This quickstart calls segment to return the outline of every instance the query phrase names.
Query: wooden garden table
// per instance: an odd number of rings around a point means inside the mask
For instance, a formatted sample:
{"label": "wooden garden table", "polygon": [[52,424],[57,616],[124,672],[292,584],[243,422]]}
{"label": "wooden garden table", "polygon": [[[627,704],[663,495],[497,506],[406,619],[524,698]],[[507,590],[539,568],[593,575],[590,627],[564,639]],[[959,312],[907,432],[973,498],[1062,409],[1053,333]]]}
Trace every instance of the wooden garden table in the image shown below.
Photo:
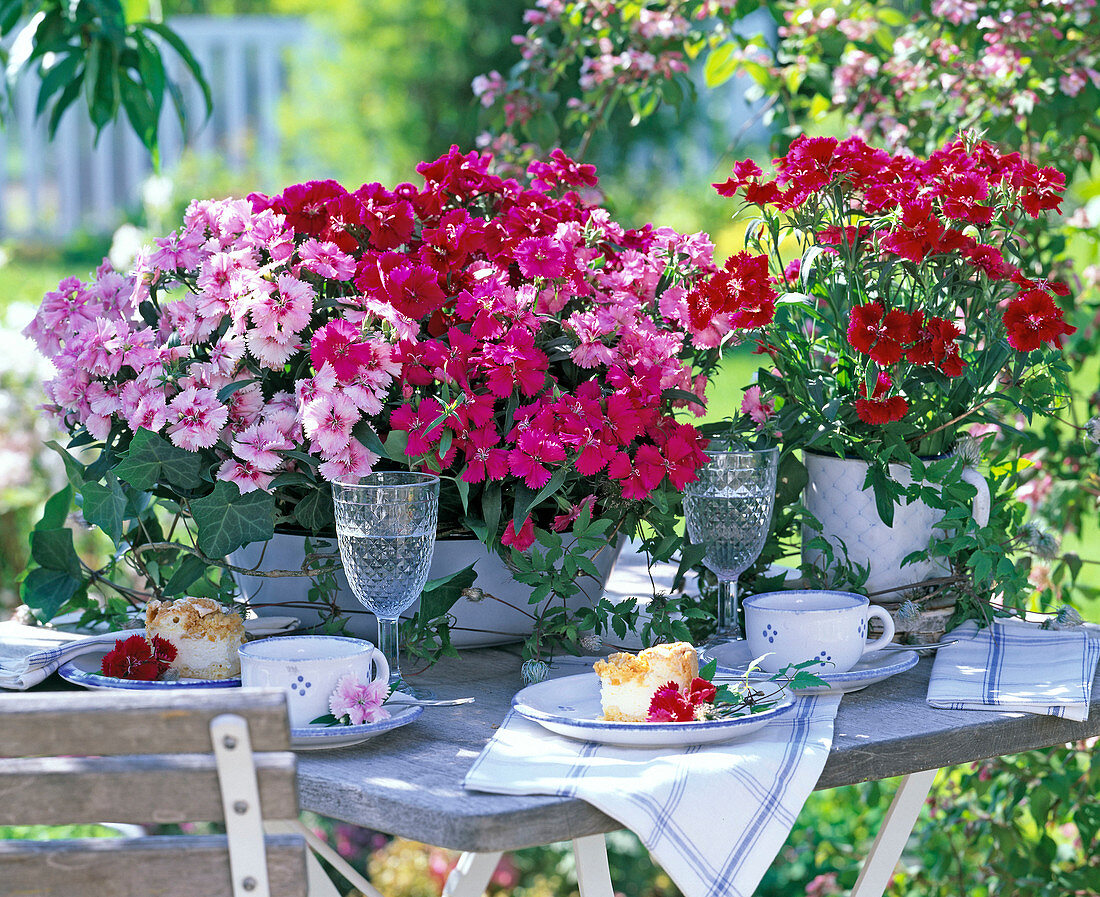
{"label": "wooden garden table", "polygon": [[[358,746],[299,754],[299,788],[303,808],[371,829],[465,852],[444,891],[446,897],[480,896],[503,851],[573,839],[582,897],[612,897],[602,834],[623,826],[580,799],[539,796],[510,796],[468,792],[462,786],[463,777],[506,714],[513,694],[521,687],[518,652],[512,647],[467,650],[457,659],[448,658],[412,680],[446,698],[476,695],[475,704],[454,708],[427,709],[417,721]],[[924,702],[932,660],[924,659],[909,671],[843,697],[836,720],[832,748],[817,787],[822,789],[899,776],[903,777],[852,896],[882,895],[938,770],[945,767],[1075,741],[1100,734],[1100,689],[1094,689],[1090,717],[1083,723],[1030,714],[932,709]]]}

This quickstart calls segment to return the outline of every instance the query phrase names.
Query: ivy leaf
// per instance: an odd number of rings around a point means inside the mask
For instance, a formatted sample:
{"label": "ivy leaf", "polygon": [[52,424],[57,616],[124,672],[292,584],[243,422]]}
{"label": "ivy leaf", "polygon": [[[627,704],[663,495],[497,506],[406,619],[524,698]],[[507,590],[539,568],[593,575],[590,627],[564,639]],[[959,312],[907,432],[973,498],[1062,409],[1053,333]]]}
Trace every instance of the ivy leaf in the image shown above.
{"label": "ivy leaf", "polygon": [[422,618],[427,621],[434,620],[446,614],[462,595],[463,591],[474,584],[477,575],[472,564],[454,573],[431,581],[426,584],[420,600],[419,612]]}
{"label": "ivy leaf", "polygon": [[63,461],[69,481],[74,486],[79,487],[84,483],[86,476],[86,467],[78,461],[63,447],[55,441],[50,441],[45,444],[60,455]]}
{"label": "ivy leaf", "polygon": [[41,519],[34,526],[35,530],[63,529],[72,505],[74,490],[71,483],[49,498],[45,504]]}
{"label": "ivy leaf", "polygon": [[100,528],[111,539],[117,548],[122,538],[124,521],[128,504],[128,500],[116,477],[109,472],[106,477],[106,485],[94,482],[85,483],[81,490],[83,516],[87,522]]}
{"label": "ivy leaf", "polygon": [[182,594],[205,574],[207,567],[206,562],[194,555],[187,555],[165,585],[162,591],[167,596],[174,596]]}
{"label": "ivy leaf", "polygon": [[334,522],[334,512],[333,501],[330,488],[311,490],[306,496],[297,503],[294,510],[294,518],[305,529],[313,533],[319,533],[330,528]]}
{"label": "ivy leaf", "polygon": [[51,570],[65,572],[78,579],[82,574],[80,562],[74,547],[72,530],[65,528],[33,530],[30,537],[32,558],[39,566]]}
{"label": "ivy leaf", "polygon": [[44,620],[50,620],[63,605],[74,597],[83,586],[82,580],[62,570],[47,569],[40,567],[29,572],[23,581],[21,591],[21,599],[28,607],[39,612],[39,616]]}
{"label": "ivy leaf", "polygon": [[[384,456],[399,462],[403,462],[406,457],[406,450],[408,442],[408,433],[400,430],[391,430],[386,439],[384,445]],[[366,441],[362,444],[367,445]]]}
{"label": "ivy leaf", "polygon": [[259,490],[242,495],[236,485],[225,481],[219,481],[209,495],[191,502],[190,507],[197,529],[197,545],[208,557],[220,558],[249,543],[269,540],[274,534],[275,502],[272,494]]}
{"label": "ivy leaf", "polygon": [[777,495],[776,502],[777,508],[793,504],[800,496],[808,481],[808,477],[805,466],[792,452],[781,458],[779,466],[777,480]]}
{"label": "ivy leaf", "polygon": [[203,486],[201,457],[196,453],[177,447],[153,432],[141,428],[131,442],[127,455],[114,469],[115,475],[141,491],[150,491],[161,481],[185,489],[194,489]]}
{"label": "ivy leaf", "polygon": [[387,447],[383,445],[376,432],[367,419],[362,419],[353,427],[351,435],[371,452],[381,458],[390,458],[390,460],[401,461],[402,457],[392,457],[388,454]]}

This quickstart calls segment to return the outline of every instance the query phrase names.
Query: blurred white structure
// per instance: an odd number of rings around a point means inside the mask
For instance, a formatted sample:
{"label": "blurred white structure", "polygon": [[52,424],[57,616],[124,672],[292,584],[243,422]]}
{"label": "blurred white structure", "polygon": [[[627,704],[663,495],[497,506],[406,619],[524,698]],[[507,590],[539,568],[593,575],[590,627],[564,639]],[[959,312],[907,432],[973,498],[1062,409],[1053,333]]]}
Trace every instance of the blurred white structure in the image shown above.
{"label": "blurred white structure", "polygon": [[[106,126],[97,143],[81,96],[65,114],[53,141],[47,141],[45,119],[34,120],[39,79],[29,75],[16,87],[12,115],[0,125],[0,238],[62,238],[79,229],[100,233],[113,231],[123,220],[123,211],[140,206],[142,184],[153,171],[150,157],[125,120]],[[288,81],[288,54],[308,40],[306,24],[294,18],[246,17],[178,17],[168,23],[186,43],[202,67],[213,94],[213,112],[207,120],[201,92],[173,50],[166,47],[162,56],[173,79],[181,85],[188,116],[186,134],[182,134],[174,106],[166,94],[160,132],[162,171],[172,172],[185,146],[200,153],[217,153],[232,170],[248,166],[262,173],[274,173],[280,146],[277,107]]]}

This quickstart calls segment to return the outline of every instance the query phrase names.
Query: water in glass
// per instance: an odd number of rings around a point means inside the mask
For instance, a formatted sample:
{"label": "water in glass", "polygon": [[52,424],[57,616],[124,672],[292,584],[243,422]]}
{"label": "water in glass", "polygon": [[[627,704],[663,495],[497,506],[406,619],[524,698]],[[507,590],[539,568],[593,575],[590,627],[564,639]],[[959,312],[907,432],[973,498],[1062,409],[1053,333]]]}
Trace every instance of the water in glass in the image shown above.
{"label": "water in glass", "polygon": [[750,566],[761,553],[767,536],[773,501],[772,492],[727,490],[714,494],[697,494],[686,491],[683,501],[689,535],[692,542],[706,547],[704,562],[708,568],[724,578],[736,577]]}
{"label": "water in glass", "polygon": [[352,528],[338,531],[338,541],[345,573],[351,587],[363,605],[380,617],[396,617],[419,597],[427,578],[434,547],[434,526],[432,531],[392,537],[379,537],[364,534]]}
{"label": "water in glass", "polygon": [[682,499],[689,539],[705,549],[704,563],[718,578],[717,628],[710,644],[741,637],[737,621],[737,579],[760,555],[769,531],[775,491],[778,457],[778,449],[726,451],[708,449],[709,463],[699,471],[699,480],[687,485]]}

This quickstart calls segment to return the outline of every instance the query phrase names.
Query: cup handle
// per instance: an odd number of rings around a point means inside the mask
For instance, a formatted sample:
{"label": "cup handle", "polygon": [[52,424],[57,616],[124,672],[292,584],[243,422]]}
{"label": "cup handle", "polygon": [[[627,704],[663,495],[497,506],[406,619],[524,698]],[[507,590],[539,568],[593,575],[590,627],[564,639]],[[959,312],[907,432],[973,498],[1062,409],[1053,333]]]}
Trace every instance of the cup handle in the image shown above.
{"label": "cup handle", "polygon": [[390,672],[388,661],[381,650],[375,647],[372,658],[372,662],[375,667],[375,673],[371,680],[372,683],[379,682],[387,684],[389,680]]}
{"label": "cup handle", "polygon": [[884,627],[882,635],[873,641],[866,644],[863,650],[863,654],[879,649],[892,641],[895,633],[895,627],[893,619],[889,612],[880,606],[870,606],[867,615],[868,622],[873,618],[878,618]]}
{"label": "cup handle", "polygon": [[976,488],[977,493],[973,501],[972,516],[980,528],[987,525],[989,521],[991,502],[989,486],[985,477],[972,467],[965,467],[961,476],[963,481],[968,483]]}

